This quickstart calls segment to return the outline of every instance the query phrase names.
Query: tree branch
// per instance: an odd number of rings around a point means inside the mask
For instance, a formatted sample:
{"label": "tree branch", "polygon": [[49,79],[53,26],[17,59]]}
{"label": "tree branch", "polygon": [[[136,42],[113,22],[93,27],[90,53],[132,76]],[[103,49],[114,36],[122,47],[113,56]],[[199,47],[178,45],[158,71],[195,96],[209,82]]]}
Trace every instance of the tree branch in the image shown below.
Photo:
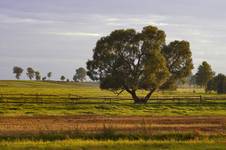
{"label": "tree branch", "polygon": [[145,101],[148,101],[150,97],[156,89],[154,88],[151,90],[150,91],[144,98]]}
{"label": "tree branch", "polygon": [[124,93],[124,89],[118,92],[113,90],[113,93],[117,94],[118,97],[123,91]]}

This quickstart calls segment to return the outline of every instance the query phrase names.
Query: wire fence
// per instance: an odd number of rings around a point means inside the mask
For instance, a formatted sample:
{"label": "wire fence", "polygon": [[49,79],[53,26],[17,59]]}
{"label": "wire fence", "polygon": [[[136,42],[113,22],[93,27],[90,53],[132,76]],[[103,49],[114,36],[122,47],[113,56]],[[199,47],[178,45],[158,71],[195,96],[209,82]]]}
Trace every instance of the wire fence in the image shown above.
{"label": "wire fence", "polygon": [[[60,94],[56,95],[52,94],[0,94],[0,103],[22,104],[106,104],[127,103],[133,103],[133,99],[128,97],[108,97],[110,96],[95,97],[81,96],[73,94],[64,94],[60,95]],[[151,104],[185,104],[183,103],[190,104],[226,104],[226,96],[205,96],[199,95],[197,96],[153,96],[149,99],[148,103]]]}

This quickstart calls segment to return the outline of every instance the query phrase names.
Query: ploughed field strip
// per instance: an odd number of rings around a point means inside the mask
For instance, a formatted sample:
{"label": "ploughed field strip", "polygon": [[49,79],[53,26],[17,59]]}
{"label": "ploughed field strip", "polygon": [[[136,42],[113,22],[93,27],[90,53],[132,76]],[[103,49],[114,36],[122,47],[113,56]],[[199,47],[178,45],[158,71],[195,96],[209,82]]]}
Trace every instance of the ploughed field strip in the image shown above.
{"label": "ploughed field strip", "polygon": [[20,135],[26,134],[33,135],[40,134],[63,133],[72,133],[80,131],[85,133],[96,132],[100,132],[107,128],[113,129],[116,131],[125,133],[145,131],[146,132],[150,132],[151,134],[161,132],[188,132],[199,131],[203,133],[210,134],[217,134],[226,135],[226,117],[157,117],[147,116],[143,117],[139,116],[135,117],[134,116],[128,117],[118,117],[96,116],[87,116],[38,116],[30,117],[26,116],[10,117],[0,117],[0,136]]}

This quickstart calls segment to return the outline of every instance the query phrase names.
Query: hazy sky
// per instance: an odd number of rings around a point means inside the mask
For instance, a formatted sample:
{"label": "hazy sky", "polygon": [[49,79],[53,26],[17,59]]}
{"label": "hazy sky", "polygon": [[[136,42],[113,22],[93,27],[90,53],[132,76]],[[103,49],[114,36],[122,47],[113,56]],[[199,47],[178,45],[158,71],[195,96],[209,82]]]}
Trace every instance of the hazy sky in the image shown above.
{"label": "hazy sky", "polygon": [[102,36],[109,34],[113,30],[123,28],[134,28],[140,31],[144,25],[154,25],[166,31],[167,37],[167,41],[178,40],[186,40],[190,41],[193,54],[193,61],[196,68],[202,61],[207,60],[216,72],[226,73],[226,0],[0,0],[0,79],[15,79],[11,69],[16,65],[24,68],[31,67],[40,71],[43,76],[49,71],[53,72],[54,79],[59,79],[60,75],[64,75],[71,79],[77,67],[84,66],[86,62],[92,55],[92,50],[95,46],[96,41]]}

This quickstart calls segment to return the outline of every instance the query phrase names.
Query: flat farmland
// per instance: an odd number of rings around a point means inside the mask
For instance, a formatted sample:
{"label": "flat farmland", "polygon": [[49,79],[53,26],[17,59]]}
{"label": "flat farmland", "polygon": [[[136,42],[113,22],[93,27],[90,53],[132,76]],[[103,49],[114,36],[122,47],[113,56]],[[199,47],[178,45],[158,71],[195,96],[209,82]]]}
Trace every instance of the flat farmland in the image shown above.
{"label": "flat farmland", "polygon": [[[126,101],[120,101],[120,99],[131,98],[129,94],[125,92],[118,96],[117,96],[112,92],[104,90],[99,90],[98,84],[90,83],[57,82],[53,81],[48,82],[24,81],[0,81],[0,112],[1,116],[33,116],[48,115],[52,116],[54,115],[58,116],[73,115],[88,115],[129,116],[127,115],[134,116],[146,115],[151,116],[225,116],[226,108],[226,103],[213,104],[201,104],[203,105],[196,104],[192,105],[184,103],[177,105],[177,101],[166,105],[161,103],[161,101],[157,101],[160,102],[156,104],[138,105],[134,105],[132,100]],[[46,100],[42,100],[42,96],[39,96],[38,103],[36,103],[36,99],[30,100],[29,98],[23,99],[23,94],[44,95],[42,94],[53,95],[65,95],[69,97],[71,95],[76,95],[82,97],[94,97],[95,99],[85,100],[92,102],[98,101],[98,104],[86,104],[64,103],[57,104],[56,102],[64,102],[65,100],[60,98],[56,99]],[[225,98],[226,95],[217,95],[214,93],[208,94],[204,93],[204,89],[194,88],[186,89],[179,89],[176,91],[157,91],[152,95],[156,97],[161,96],[196,96],[216,97],[214,96]],[[115,97],[119,99],[117,103],[111,104],[106,104],[104,100],[97,99],[100,97]],[[2,98],[2,94],[17,94],[17,98],[16,96],[15,99],[8,99]],[[141,96],[145,94],[145,91],[139,91],[139,95]],[[26,101],[32,101],[35,103],[23,103]],[[226,100],[222,100],[222,102],[226,102]],[[4,103],[6,102],[13,102],[11,103]],[[152,100],[149,101],[152,103]],[[217,101],[221,101],[220,99]],[[80,100],[81,102],[84,100]]]}
{"label": "flat farmland", "polygon": [[226,117],[165,117],[137,116],[117,117],[95,116],[86,116],[83,115],[79,116],[48,116],[30,117],[26,116],[14,117],[0,117],[0,148],[3,149],[65,149],[111,149],[125,149],[125,146],[135,150],[136,149],[173,149],[177,148],[184,149],[200,149],[204,148],[213,149],[225,149],[226,145],[225,141],[226,137]]}
{"label": "flat farmland", "polygon": [[[220,149],[226,149],[226,104],[224,104],[226,95],[218,95],[214,93],[205,94],[203,89],[195,88],[178,89],[177,91],[158,91],[153,94],[157,97],[166,96],[176,97],[177,96],[190,96],[215,98],[216,96],[220,99],[210,101],[218,101],[219,103],[212,104],[210,103],[197,103],[191,104],[186,102],[178,104],[176,100],[168,104],[160,103],[151,103],[144,105],[135,105],[131,100],[126,102],[119,100],[131,97],[125,92],[118,96],[111,92],[98,89],[98,84],[88,83],[57,82],[15,81],[0,81],[0,93],[1,97],[0,110],[0,150],[11,149],[69,149],[87,149],[91,150],[118,149],[130,149],[134,150],[145,149]],[[60,98],[51,100],[42,98],[41,95],[74,95],[82,97],[94,97],[98,103],[55,103],[62,100]],[[102,100],[98,100],[98,97],[118,97],[118,103],[106,103]],[[29,98],[23,99],[25,95],[39,95],[40,99]],[[13,98],[5,98],[2,94],[15,94]],[[140,96],[144,95],[145,91],[139,91]],[[33,103],[26,103],[28,101]]]}

